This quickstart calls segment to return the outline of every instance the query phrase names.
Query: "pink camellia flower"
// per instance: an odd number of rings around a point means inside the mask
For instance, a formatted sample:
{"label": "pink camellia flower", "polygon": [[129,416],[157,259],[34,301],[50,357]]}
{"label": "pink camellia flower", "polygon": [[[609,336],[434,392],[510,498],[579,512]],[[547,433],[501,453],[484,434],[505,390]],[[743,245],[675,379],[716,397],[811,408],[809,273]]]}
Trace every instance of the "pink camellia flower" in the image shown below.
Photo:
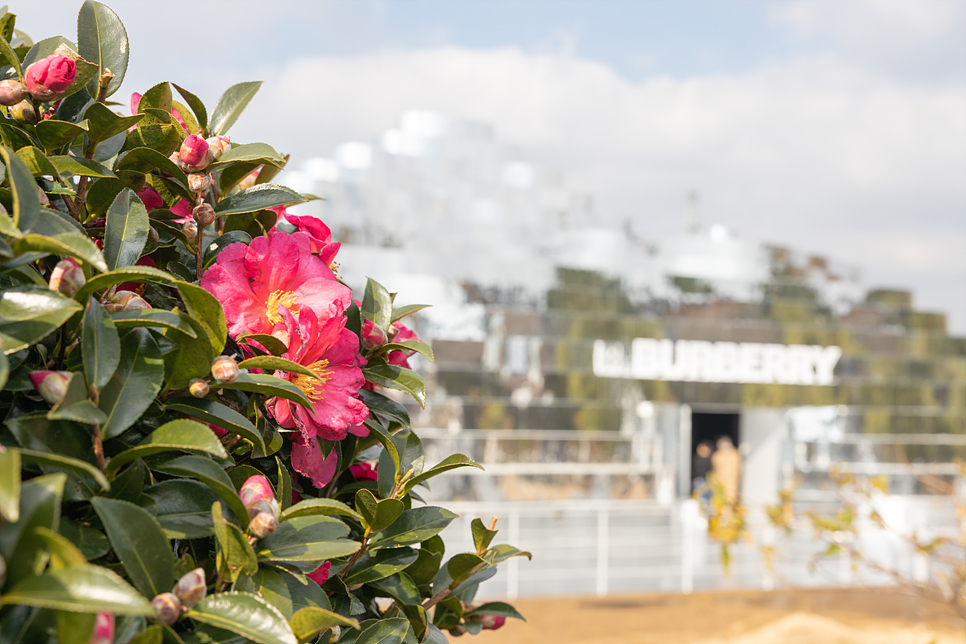
{"label": "pink camellia flower", "polygon": [[374,481],[378,480],[378,473],[376,468],[371,464],[367,462],[362,462],[350,466],[349,469],[356,481],[363,481],[370,480]]}
{"label": "pink camellia flower", "polygon": [[321,566],[311,573],[307,573],[306,576],[320,585],[324,584],[328,579],[331,566],[331,561],[325,561]]}
{"label": "pink camellia flower", "polygon": [[148,211],[165,206],[161,196],[154,188],[149,185],[146,185],[137,192],[138,197]]}
{"label": "pink camellia flower", "polygon": [[317,437],[307,437],[301,433],[293,433],[289,435],[293,442],[291,457],[292,464],[297,472],[309,478],[315,487],[320,489],[329,483],[335,475],[338,464],[338,454],[336,450],[331,450],[327,456],[322,453]]}
{"label": "pink camellia flower", "polygon": [[113,614],[101,612],[96,614],[94,628],[88,644],[112,644],[115,636],[115,619]]}
{"label": "pink camellia flower", "polygon": [[246,508],[250,508],[263,499],[274,499],[274,494],[271,486],[267,478],[263,475],[253,475],[247,479],[239,490],[239,496]]}
{"label": "pink camellia flower", "polygon": [[173,221],[176,223],[183,224],[189,221],[193,221],[193,207],[186,199],[180,199],[169,210],[179,217]]}
{"label": "pink camellia flower", "polygon": [[[284,358],[307,367],[321,378],[315,379],[305,375],[276,370],[275,376],[288,380],[301,389],[313,404],[312,410],[284,399],[274,397],[267,406],[280,426],[287,428],[298,428],[305,439],[321,438],[335,441],[342,440],[350,431],[357,435],[368,435],[368,430],[359,427],[368,416],[368,408],[356,395],[365,381],[360,366],[365,363],[358,350],[358,336],[345,328],[346,318],[340,313],[333,317],[319,318],[311,308],[303,308],[297,320],[287,309],[282,308],[288,345]],[[309,441],[310,445],[302,445],[314,451],[320,449],[315,441]]]}
{"label": "pink camellia flower", "polygon": [[182,144],[179,152],[179,156],[182,162],[187,166],[190,171],[194,172],[205,169],[212,162],[212,154],[208,142],[202,137],[192,134],[187,137]]}
{"label": "pink camellia flower", "polygon": [[[391,324],[389,332],[389,340],[392,342],[401,342],[409,340],[420,340],[414,332],[397,320]],[[397,350],[389,352],[387,356],[387,362],[393,365],[400,366],[407,369],[411,368],[408,359],[416,352],[410,351]]]}
{"label": "pink camellia flower", "polygon": [[[297,318],[309,308],[314,312],[313,320],[317,321],[331,317],[341,317],[351,298],[351,291],[337,281],[329,267],[311,253],[309,236],[301,233],[290,234],[278,233],[269,238],[259,236],[248,245],[238,243],[229,245],[219,254],[216,262],[203,275],[200,285],[221,301],[229,326],[229,333],[233,338],[248,333],[271,333],[283,321],[282,310],[287,310]],[[303,336],[306,342],[311,338]]]}
{"label": "pink camellia flower", "polygon": [[27,68],[24,79],[28,90],[35,100],[42,102],[48,102],[57,98],[67,90],[76,78],[76,62],[67,56],[52,54],[43,59],[36,61]]}
{"label": "pink camellia flower", "polygon": [[331,267],[341,246],[340,242],[332,242],[332,235],[330,230],[320,219],[310,216],[300,216],[288,214],[284,206],[270,208],[279,216],[276,225],[269,231],[269,235],[275,234],[279,224],[286,222],[292,226],[299,232],[307,234],[311,239],[311,246],[312,252],[318,254],[320,259],[327,265]]}

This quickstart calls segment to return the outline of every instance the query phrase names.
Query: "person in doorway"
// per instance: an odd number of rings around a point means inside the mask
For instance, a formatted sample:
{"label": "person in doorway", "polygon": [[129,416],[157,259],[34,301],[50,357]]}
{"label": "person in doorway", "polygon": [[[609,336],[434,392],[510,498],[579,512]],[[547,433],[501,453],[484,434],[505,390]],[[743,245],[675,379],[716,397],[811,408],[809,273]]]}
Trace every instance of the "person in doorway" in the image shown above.
{"label": "person in doorway", "polygon": [[742,461],[741,456],[729,437],[724,436],[717,440],[717,449],[711,457],[711,466],[712,472],[716,479],[723,487],[726,501],[731,505],[735,505],[738,500]]}
{"label": "person in doorway", "polygon": [[692,490],[699,490],[704,486],[707,476],[711,469],[711,463],[712,449],[710,441],[702,441],[696,448],[695,453],[692,458],[692,466],[691,470],[692,476]]}

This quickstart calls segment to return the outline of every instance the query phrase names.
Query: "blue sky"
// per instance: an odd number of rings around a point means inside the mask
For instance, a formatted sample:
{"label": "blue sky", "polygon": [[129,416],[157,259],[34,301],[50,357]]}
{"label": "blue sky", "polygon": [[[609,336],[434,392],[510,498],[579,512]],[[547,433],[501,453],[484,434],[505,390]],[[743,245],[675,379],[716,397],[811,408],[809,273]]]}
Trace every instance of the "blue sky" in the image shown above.
{"label": "blue sky", "polygon": [[[265,140],[292,154],[294,165],[311,156],[328,156],[341,141],[375,141],[406,109],[430,109],[495,125],[499,138],[532,160],[558,166],[576,187],[593,192],[602,218],[629,221],[654,240],[680,232],[685,191],[699,189],[707,223],[722,222],[743,236],[826,254],[861,267],[868,284],[914,288],[919,306],[949,312],[955,331],[966,334],[966,3],[961,0],[348,0],[169,0],[163,3],[117,0],[108,3],[123,18],[131,38],[131,67],[124,94],[166,79],[178,81],[212,103],[223,88],[242,80],[265,79],[265,86],[231,135],[237,140]],[[77,0],[11,2],[19,26],[35,36],[73,35]]]}

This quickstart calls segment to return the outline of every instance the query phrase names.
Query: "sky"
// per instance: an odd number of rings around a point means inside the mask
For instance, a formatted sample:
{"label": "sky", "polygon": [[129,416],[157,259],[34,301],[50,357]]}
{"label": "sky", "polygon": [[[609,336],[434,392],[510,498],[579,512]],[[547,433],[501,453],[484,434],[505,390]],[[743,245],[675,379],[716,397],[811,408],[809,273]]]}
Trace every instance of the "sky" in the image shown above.
{"label": "sky", "polygon": [[[242,80],[265,80],[264,87],[231,133],[235,141],[264,140],[299,160],[328,155],[341,141],[375,141],[407,109],[428,109],[494,124],[499,138],[528,159],[560,168],[574,187],[595,193],[598,215],[612,221],[631,220],[637,231],[657,240],[683,231],[686,191],[699,191],[703,222],[724,224],[740,236],[822,254],[859,267],[868,285],[913,289],[918,308],[947,312],[954,333],[966,335],[966,4],[960,0],[686,0],[275,0],[168,0],[163,3],[117,0],[108,3],[123,19],[131,39],[131,66],[122,92],[140,91],[164,79],[178,82],[212,104],[223,89]],[[19,27],[33,36],[73,35],[78,1],[11,2]]]}

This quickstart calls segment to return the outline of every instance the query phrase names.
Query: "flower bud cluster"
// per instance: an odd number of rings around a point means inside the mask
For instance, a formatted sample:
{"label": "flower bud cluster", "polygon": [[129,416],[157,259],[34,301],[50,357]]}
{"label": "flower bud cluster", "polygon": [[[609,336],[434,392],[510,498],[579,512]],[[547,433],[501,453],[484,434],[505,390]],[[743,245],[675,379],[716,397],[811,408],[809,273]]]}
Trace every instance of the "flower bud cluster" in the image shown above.
{"label": "flower bud cluster", "polygon": [[127,311],[153,308],[150,304],[139,295],[131,291],[123,290],[119,290],[114,293],[107,295],[104,301],[104,307],[107,312]]}
{"label": "flower bud cluster", "polygon": [[207,588],[205,572],[203,568],[197,568],[182,576],[178,581],[171,592],[162,593],[155,596],[151,603],[155,611],[155,616],[158,621],[170,626],[179,618],[181,614],[189,610],[206,596]]}
{"label": "flower bud cluster", "polygon": [[83,271],[78,264],[73,258],[67,258],[58,262],[51,273],[49,281],[49,288],[67,297],[73,297],[86,282],[86,278]]}
{"label": "flower bud cluster", "polygon": [[28,100],[24,100],[9,107],[8,110],[11,117],[16,121],[27,124],[36,124],[39,120],[39,115],[33,103]]}
{"label": "flower bud cluster", "polygon": [[278,526],[278,520],[280,508],[269,483],[265,475],[256,475],[247,479],[239,491],[239,496],[249,513],[250,522],[248,530],[251,535],[257,538],[263,538],[275,532]]}
{"label": "flower bud cluster", "polygon": [[230,356],[221,355],[215,358],[212,363],[211,370],[212,375],[219,383],[230,383],[235,381],[240,374],[240,370],[235,360]]}
{"label": "flower bud cluster", "polygon": [[24,82],[28,91],[34,100],[42,103],[57,100],[71,86],[75,79],[77,71],[75,61],[70,57],[58,54],[52,54],[43,59],[36,61],[28,67],[24,75]]}
{"label": "flower bud cluster", "polygon": [[[174,152],[169,158],[184,171],[194,176],[208,169],[210,165],[231,149],[230,137],[222,136],[214,136],[206,139],[193,133],[185,139],[178,151]],[[195,178],[195,187],[188,187],[195,192],[200,192],[210,187],[210,181],[205,185],[200,178]]]}

